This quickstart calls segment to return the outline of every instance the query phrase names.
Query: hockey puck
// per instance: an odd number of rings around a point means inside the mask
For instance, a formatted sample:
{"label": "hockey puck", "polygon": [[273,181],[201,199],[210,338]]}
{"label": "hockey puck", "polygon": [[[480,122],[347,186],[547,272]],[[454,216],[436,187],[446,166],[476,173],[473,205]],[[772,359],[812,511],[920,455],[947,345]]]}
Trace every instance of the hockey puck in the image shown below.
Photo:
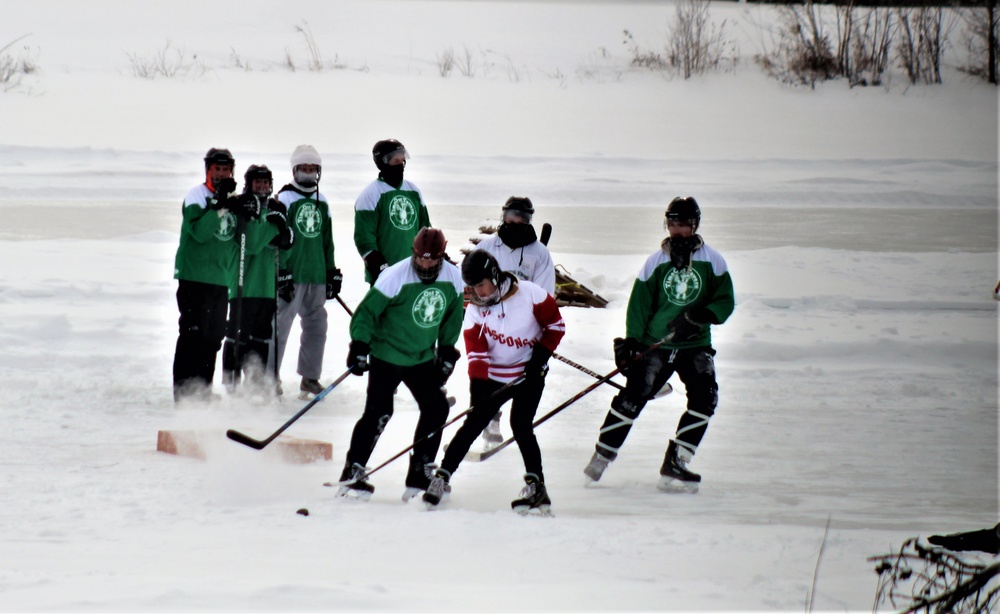
{"label": "hockey puck", "polygon": [[306,508],[302,508],[296,511],[296,513],[303,516],[309,516],[309,510]]}

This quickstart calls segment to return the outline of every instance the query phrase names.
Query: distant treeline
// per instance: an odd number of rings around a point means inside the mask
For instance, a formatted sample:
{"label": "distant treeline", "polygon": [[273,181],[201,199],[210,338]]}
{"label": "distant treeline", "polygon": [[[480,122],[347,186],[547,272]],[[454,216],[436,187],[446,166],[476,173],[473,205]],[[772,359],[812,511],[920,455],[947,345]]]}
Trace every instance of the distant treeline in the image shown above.
{"label": "distant treeline", "polygon": [[[875,1],[863,0],[832,0],[828,1],[816,0],[812,4],[838,6],[880,7],[895,8],[947,7],[954,8],[987,7],[997,5],[997,0],[953,0],[945,1],[939,0],[923,2],[912,0],[879,0]],[[806,4],[805,0],[793,2],[773,0],[744,0],[749,4],[798,5]]]}

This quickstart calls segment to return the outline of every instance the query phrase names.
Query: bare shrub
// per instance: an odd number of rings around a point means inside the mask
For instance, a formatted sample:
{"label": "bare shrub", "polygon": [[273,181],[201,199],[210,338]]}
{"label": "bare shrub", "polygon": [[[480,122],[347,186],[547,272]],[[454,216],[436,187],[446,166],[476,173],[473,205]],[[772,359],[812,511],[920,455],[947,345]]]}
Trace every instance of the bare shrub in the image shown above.
{"label": "bare shrub", "polygon": [[952,16],[940,7],[897,8],[899,27],[897,54],[899,65],[904,71],[912,85],[920,81],[927,83],[942,83],[941,74],[942,58],[949,34],[957,23],[957,16]]}
{"label": "bare shrub", "polygon": [[980,77],[994,84],[998,83],[997,73],[1000,45],[998,41],[997,30],[1000,25],[1000,12],[996,11],[995,3],[991,2],[985,7],[978,7],[966,9],[962,12],[961,17],[965,24],[962,43],[967,53],[967,63],[958,68],[968,74]]}
{"label": "bare shrub", "polygon": [[458,70],[460,74],[466,77],[473,77],[476,71],[476,67],[474,57],[472,52],[467,46],[463,46],[463,52],[455,57],[455,66]]}
{"label": "bare shrub", "polygon": [[710,22],[709,11],[710,3],[706,0],[683,0],[677,4],[675,18],[670,28],[667,50],[669,64],[687,79],[696,74],[701,74],[719,67],[722,62],[727,41],[724,36],[725,20],[719,25]]}
{"label": "bare shrub", "polygon": [[174,48],[168,40],[163,48],[149,55],[141,55],[137,53],[127,53],[130,63],[131,72],[134,77],[153,80],[157,77],[171,78],[185,76],[193,72],[199,75],[205,72],[205,68],[198,61],[196,56],[188,57],[183,50]]}
{"label": "bare shrub", "polygon": [[623,42],[628,48],[631,55],[630,66],[634,68],[665,69],[669,64],[660,54],[653,51],[643,51],[635,41],[633,36],[629,30],[623,30],[624,39]]}
{"label": "bare shrub", "polygon": [[0,86],[4,92],[14,89],[20,85],[24,76],[32,74],[38,70],[30,46],[24,45],[16,56],[8,53],[10,49],[29,35],[24,35],[0,48]]}
{"label": "bare shrub", "polygon": [[849,12],[851,22],[857,25],[851,28],[853,34],[846,42],[851,50],[849,66],[842,66],[842,72],[848,79],[851,85],[880,85],[890,59],[890,49],[895,27],[892,10],[887,8],[870,7]]}
{"label": "bare shrub", "polygon": [[[294,27],[296,32],[302,35],[306,45],[309,56],[307,64],[308,70],[315,71],[322,71],[324,67],[323,57],[318,45],[315,40],[307,21],[303,20],[302,25]],[[292,67],[294,72],[294,64],[286,52],[286,64]]]}
{"label": "bare shrub", "polygon": [[783,5],[774,9],[778,11],[778,29],[773,49],[767,50],[757,56],[756,61],[770,74],[783,82],[808,85],[815,87],[816,82],[832,79],[839,74],[839,64],[830,39],[817,8],[812,1],[808,0],[804,5]]}
{"label": "bare shrub", "polygon": [[437,54],[436,59],[439,75],[445,78],[449,76],[454,67],[455,61],[453,48],[448,48],[440,54]]}

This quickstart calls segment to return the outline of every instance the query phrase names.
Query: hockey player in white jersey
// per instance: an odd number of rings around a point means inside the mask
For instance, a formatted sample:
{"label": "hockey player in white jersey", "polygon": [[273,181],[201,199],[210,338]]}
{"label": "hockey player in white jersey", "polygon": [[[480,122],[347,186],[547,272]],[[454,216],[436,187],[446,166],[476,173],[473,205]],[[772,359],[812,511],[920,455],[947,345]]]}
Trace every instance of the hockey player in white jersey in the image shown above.
{"label": "hockey player in white jersey", "polygon": [[525,470],[525,487],[511,505],[519,514],[535,510],[547,513],[550,503],[544,483],[541,454],[532,425],[543,390],[548,361],[565,333],[565,324],[553,297],[531,281],[519,281],[515,275],[501,271],[496,259],[487,252],[477,249],[468,254],[462,264],[463,281],[472,288],[472,302],[465,311],[463,330],[469,366],[471,411],[449,445],[442,461],[423,497],[429,508],[438,505],[445,492],[450,491],[449,481],[477,437],[503,404],[511,400],[510,424],[523,459]]}
{"label": "hockey player in white jersey", "polygon": [[[535,211],[531,200],[526,197],[511,196],[503,206],[502,221],[496,233],[483,240],[477,245],[477,249],[485,251],[495,258],[501,271],[510,272],[521,280],[528,280],[539,286],[551,295],[555,297],[555,271],[553,261],[546,245],[538,239],[531,222]],[[497,413],[482,432],[487,449],[494,447],[503,441],[500,424],[502,415]]]}

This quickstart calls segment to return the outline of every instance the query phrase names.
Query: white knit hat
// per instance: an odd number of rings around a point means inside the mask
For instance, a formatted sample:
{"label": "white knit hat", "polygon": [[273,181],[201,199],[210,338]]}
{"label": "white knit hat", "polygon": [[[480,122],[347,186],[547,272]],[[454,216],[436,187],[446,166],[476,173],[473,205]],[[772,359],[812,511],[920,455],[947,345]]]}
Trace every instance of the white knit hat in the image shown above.
{"label": "white knit hat", "polygon": [[320,156],[314,147],[310,145],[300,145],[295,148],[290,159],[292,168],[304,164],[313,164],[318,166],[322,165]]}

